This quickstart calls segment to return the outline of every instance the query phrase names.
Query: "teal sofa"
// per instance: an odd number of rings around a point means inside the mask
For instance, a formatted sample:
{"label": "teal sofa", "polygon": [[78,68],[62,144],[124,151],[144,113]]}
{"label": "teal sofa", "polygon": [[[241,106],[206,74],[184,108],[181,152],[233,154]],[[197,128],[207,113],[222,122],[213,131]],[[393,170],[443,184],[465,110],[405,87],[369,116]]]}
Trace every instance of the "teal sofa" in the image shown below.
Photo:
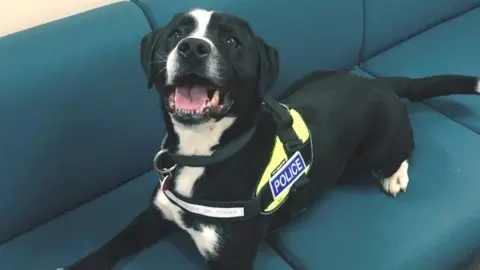
{"label": "teal sofa", "polygon": [[[480,0],[363,0],[324,0],[312,1],[262,0],[176,0],[139,0],[113,4],[0,38],[0,270],[50,270],[70,264],[101,245],[119,231],[137,214],[148,205],[152,190],[158,180],[152,169],[152,158],[159,148],[164,132],[157,93],[147,90],[147,81],[140,67],[139,47],[142,36],[168,21],[174,13],[196,7],[211,8],[236,14],[248,20],[259,34],[279,50],[281,58],[281,73],[272,91],[276,96],[290,83],[315,69],[348,69],[362,76],[373,77],[398,75],[415,77],[443,73],[480,75]],[[336,186],[313,208],[277,232],[276,238],[288,251],[290,255],[274,250],[268,243],[262,244],[254,269],[269,270],[293,269],[293,263],[302,264],[306,269],[347,270],[422,270],[459,269],[480,245],[480,98],[472,96],[450,96],[409,105],[417,146],[411,165],[409,191],[394,199],[385,195],[377,185],[354,186],[346,184]],[[133,258],[122,262],[122,269],[203,269],[203,261],[188,236],[179,231]],[[349,180],[361,181],[362,175],[348,175]]]}

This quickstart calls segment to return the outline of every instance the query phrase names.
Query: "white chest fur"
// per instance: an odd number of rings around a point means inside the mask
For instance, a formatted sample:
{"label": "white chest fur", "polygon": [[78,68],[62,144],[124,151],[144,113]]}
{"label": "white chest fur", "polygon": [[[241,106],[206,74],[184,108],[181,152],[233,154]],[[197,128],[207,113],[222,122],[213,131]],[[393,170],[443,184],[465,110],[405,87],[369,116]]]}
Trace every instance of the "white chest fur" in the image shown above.
{"label": "white chest fur", "polygon": [[203,224],[199,225],[198,230],[191,228],[186,227],[183,221],[182,216],[182,210],[177,206],[170,202],[166,195],[160,190],[155,197],[155,204],[161,211],[166,219],[170,220],[174,222],[181,228],[187,232],[191,236],[197,247],[199,251],[204,257],[211,256],[216,256],[218,252],[220,240],[218,229],[212,225],[207,225]]}
{"label": "white chest fur", "polygon": [[[232,125],[235,119],[230,117],[226,117],[216,122],[208,122],[204,124],[191,127],[185,126],[173,120],[174,129],[179,139],[178,153],[184,155],[211,155],[213,146],[217,145],[222,134],[228,127]],[[186,227],[182,217],[182,210],[168,199],[163,191],[159,191],[156,195],[154,202],[156,206],[160,209],[166,219],[173,221],[181,228],[190,234],[200,252],[204,257],[217,255],[221,240],[219,234],[219,230],[216,226],[203,224],[199,225],[198,230]],[[203,174],[205,169],[202,167],[181,167],[176,175],[175,184],[175,191],[184,196],[191,197],[194,192],[195,185],[197,181]]]}

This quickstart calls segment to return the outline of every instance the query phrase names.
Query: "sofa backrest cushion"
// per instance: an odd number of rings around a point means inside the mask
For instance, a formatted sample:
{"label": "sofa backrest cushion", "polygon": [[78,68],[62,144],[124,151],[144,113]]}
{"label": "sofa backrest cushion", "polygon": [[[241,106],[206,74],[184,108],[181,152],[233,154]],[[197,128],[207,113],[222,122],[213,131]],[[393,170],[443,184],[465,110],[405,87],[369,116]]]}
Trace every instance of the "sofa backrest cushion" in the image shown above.
{"label": "sofa backrest cushion", "polygon": [[480,5],[480,0],[463,0],[459,1],[445,0],[426,1],[412,0],[404,0],[400,1],[394,0],[365,0],[365,13],[366,17],[365,24],[365,42],[362,54],[362,60],[368,59],[380,52],[385,50],[418,33],[441,22]]}
{"label": "sofa backrest cushion", "polygon": [[141,38],[151,30],[141,10],[130,1],[110,5],[10,35],[0,39],[0,160],[0,242],[4,241],[58,215],[151,169],[151,161],[160,144],[164,133],[157,92],[147,90],[147,82],[140,65],[139,55]]}

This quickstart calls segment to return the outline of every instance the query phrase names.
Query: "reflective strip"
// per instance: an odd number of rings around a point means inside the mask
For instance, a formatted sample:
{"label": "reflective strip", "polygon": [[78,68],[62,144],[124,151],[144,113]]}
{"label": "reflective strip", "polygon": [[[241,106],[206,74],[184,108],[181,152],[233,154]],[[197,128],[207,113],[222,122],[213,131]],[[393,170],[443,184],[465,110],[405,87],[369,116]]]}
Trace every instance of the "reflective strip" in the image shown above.
{"label": "reflective strip", "polygon": [[173,193],[168,190],[164,192],[167,197],[186,210],[193,213],[205,216],[219,218],[229,218],[244,217],[244,207],[225,207],[227,208],[211,207],[193,204],[183,201],[175,196]]}

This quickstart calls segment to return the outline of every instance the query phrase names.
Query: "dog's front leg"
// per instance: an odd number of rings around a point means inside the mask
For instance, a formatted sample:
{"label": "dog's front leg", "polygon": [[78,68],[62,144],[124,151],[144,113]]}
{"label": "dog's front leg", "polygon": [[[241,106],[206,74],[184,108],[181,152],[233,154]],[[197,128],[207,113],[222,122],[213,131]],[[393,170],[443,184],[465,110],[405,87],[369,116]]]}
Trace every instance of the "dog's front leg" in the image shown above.
{"label": "dog's front leg", "polygon": [[155,243],[163,237],[170,233],[175,226],[174,224],[163,217],[161,212],[152,205],[145,211],[139,215],[125,228],[108,242],[100,248],[72,265],[61,269],[70,270],[100,270],[112,269],[119,260],[135,254],[147,247]]}

